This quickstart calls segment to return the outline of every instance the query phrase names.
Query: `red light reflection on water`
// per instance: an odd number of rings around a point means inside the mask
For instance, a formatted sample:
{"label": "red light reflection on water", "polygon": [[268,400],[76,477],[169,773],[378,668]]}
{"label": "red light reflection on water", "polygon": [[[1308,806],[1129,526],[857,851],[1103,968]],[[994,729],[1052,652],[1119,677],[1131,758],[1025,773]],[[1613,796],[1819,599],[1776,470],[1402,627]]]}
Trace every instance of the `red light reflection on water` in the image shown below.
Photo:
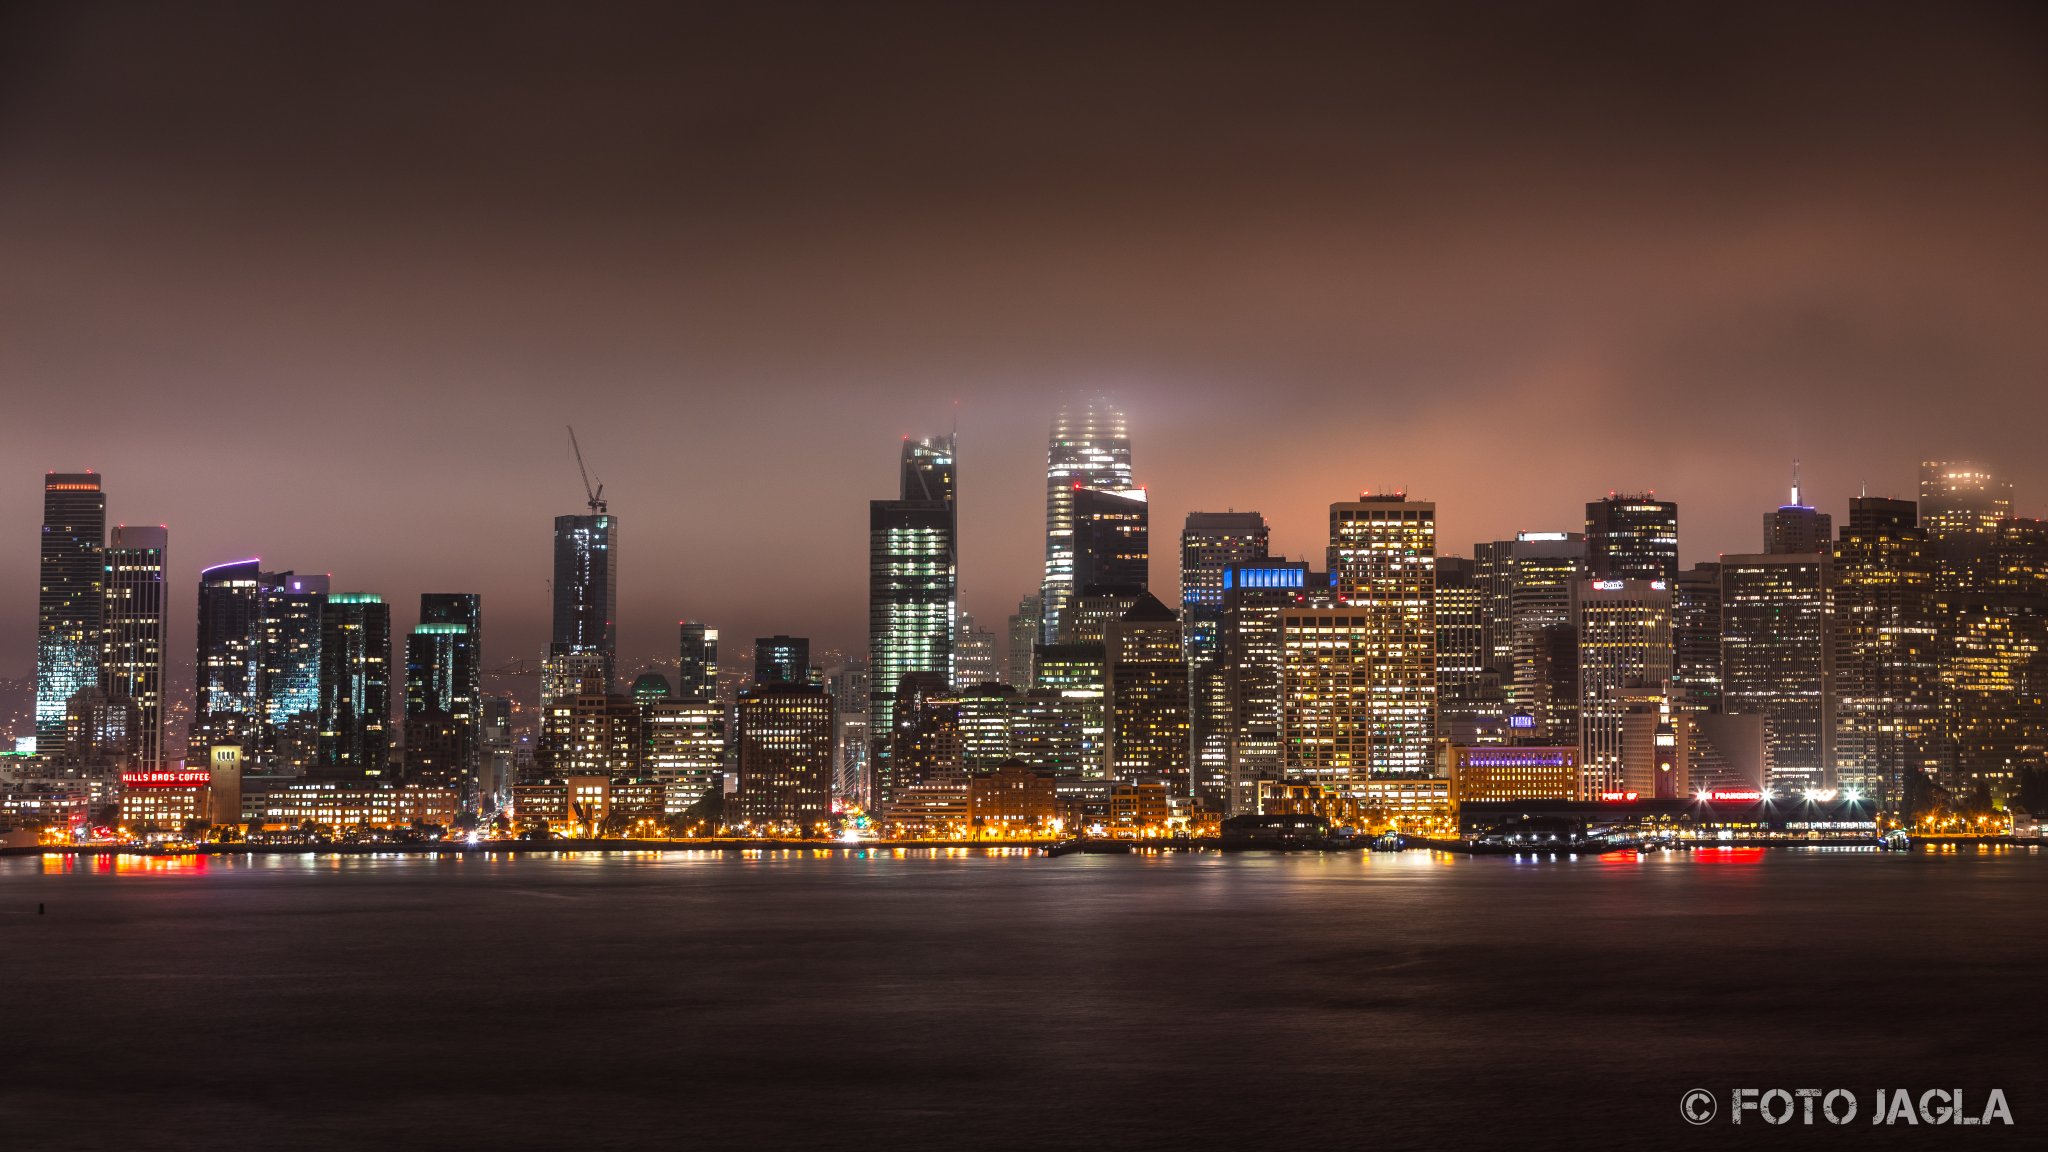
{"label": "red light reflection on water", "polygon": [[1764,857],[1765,849],[1761,847],[1718,847],[1695,849],[1692,853],[1693,860],[1698,863],[1707,864],[1753,864],[1760,863]]}

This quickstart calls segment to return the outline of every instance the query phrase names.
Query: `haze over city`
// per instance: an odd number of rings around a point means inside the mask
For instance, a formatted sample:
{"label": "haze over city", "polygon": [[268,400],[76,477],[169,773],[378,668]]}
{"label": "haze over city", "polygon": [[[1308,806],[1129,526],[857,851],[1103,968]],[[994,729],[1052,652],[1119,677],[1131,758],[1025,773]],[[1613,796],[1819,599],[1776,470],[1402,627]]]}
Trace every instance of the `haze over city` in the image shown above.
{"label": "haze over city", "polygon": [[[1522,529],[1577,528],[1584,502],[1614,489],[1651,489],[1680,503],[1686,562],[1757,547],[1758,522],[1802,459],[1807,500],[1837,513],[1860,489],[1911,496],[1920,458],[1979,457],[2013,480],[2020,514],[2048,511],[2038,440],[2044,409],[2044,77],[2038,12],[1991,5],[1960,21],[1911,5],[1801,10],[1698,4],[1631,10],[1543,5],[1470,13],[1250,12],[1164,23],[1136,9],[787,8],[428,11],[397,5],[13,8],[0,27],[0,370],[12,417],[0,425],[0,534],[17,541],[0,570],[0,671],[19,676],[33,664],[34,555],[42,471],[104,472],[111,522],[170,524],[174,659],[190,652],[190,592],[199,566],[254,555],[409,605],[423,589],[483,592],[493,661],[537,655],[545,641],[551,519],[584,503],[562,426],[574,422],[621,525],[621,655],[667,655],[678,617],[704,618],[735,638],[789,631],[853,651],[863,644],[865,500],[891,495],[899,437],[959,429],[964,606],[995,628],[1042,573],[1044,434],[1062,394],[1112,393],[1131,413],[1135,468],[1165,526],[1195,508],[1263,511],[1278,554],[1319,555],[1328,502],[1396,486],[1438,503],[1446,553]],[[1173,585],[1172,548],[1154,547],[1154,582]]]}

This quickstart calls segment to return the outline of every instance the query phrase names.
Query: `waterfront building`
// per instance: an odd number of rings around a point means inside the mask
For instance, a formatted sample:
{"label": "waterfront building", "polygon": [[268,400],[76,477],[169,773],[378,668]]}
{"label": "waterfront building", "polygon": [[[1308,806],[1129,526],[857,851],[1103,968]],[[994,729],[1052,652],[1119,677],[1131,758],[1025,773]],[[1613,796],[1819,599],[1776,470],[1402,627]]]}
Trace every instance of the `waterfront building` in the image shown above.
{"label": "waterfront building", "polygon": [[1057,694],[1078,712],[1080,751],[1079,776],[1091,779],[1106,779],[1108,769],[1105,757],[1106,731],[1106,656],[1104,644],[1099,643],[1041,644],[1034,649],[1035,688]]}
{"label": "waterfront building", "polygon": [[1631,690],[1653,688],[1662,693],[1673,672],[1671,597],[1667,583],[1660,579],[1594,579],[1576,585],[1574,601],[1579,691],[1579,742],[1583,798],[1622,789],[1624,731]]}
{"label": "waterfront building", "polygon": [[1132,458],[1126,416],[1106,400],[1097,399],[1078,406],[1064,404],[1052,424],[1048,446],[1047,483],[1047,544],[1044,577],[1041,589],[1044,641],[1058,641],[1061,618],[1073,594],[1087,582],[1076,578],[1076,546],[1075,493],[1085,491],[1121,493],[1137,490],[1132,478]]}
{"label": "waterfront building", "polygon": [[1048,771],[1062,778],[1079,778],[1091,763],[1091,747],[1085,734],[1091,716],[1099,718],[1100,698],[1087,699],[1047,688],[1035,688],[1010,698],[1009,744],[1014,757],[1028,767]]}
{"label": "waterfront building", "polygon": [[661,697],[637,701],[639,749],[632,771],[663,783],[691,803],[723,787],[725,759],[725,712],[720,703],[701,697]]}
{"label": "waterfront building", "polygon": [[46,473],[40,541],[35,708],[36,734],[39,749],[51,752],[64,746],[67,703],[75,693],[100,684],[105,584],[104,555],[106,528],[105,497],[100,476],[94,473]]}
{"label": "waterfront building", "polygon": [[1188,795],[1191,783],[1189,764],[1188,668],[1182,646],[1181,623],[1174,612],[1148,593],[1120,618],[1106,627],[1104,647],[1107,706],[1106,757],[1111,777],[1129,783],[1165,783],[1173,794]]}
{"label": "waterfront building", "polygon": [[322,608],[317,756],[316,772],[331,779],[385,776],[389,749],[391,631],[389,607],[377,595],[354,593],[329,593]]}
{"label": "waterfront building", "polygon": [[1936,779],[1945,766],[1942,742],[1940,631],[1934,613],[1936,562],[1927,533],[1918,526],[1916,505],[1911,501],[1859,496],[1851,501],[1849,523],[1843,528],[1835,550],[1835,664],[1838,699],[1836,751],[1838,783],[1893,808],[1904,800],[1909,777],[1918,772]]}
{"label": "waterfront building", "polygon": [[597,654],[602,664],[602,691],[609,693],[616,678],[617,571],[619,538],[618,518],[595,508],[591,513],[559,516],[554,519],[554,561],[552,633],[549,653],[551,657]]}
{"label": "waterfront building", "polygon": [[164,733],[165,675],[168,602],[166,583],[167,529],[162,526],[121,526],[114,527],[104,555],[104,646],[99,685],[109,698],[132,700],[136,714],[134,762],[145,771],[165,764]]}
{"label": "waterfront building", "polygon": [[983,771],[1014,759],[1012,731],[1017,690],[1007,684],[984,682],[971,687],[956,689],[952,697],[959,741],[959,757],[962,767],[969,771]]}
{"label": "waterfront building", "polygon": [[1828,554],[1755,554],[1722,556],[1722,620],[1723,708],[1730,713],[1764,716],[1770,761],[1765,787],[1784,794],[1833,787],[1835,722],[1833,568]]}
{"label": "waterfront building", "polygon": [[696,621],[684,620],[679,623],[680,638],[676,694],[686,699],[711,699],[717,697],[719,631]]}
{"label": "waterfront building", "polygon": [[827,686],[835,701],[836,716],[834,794],[863,809],[873,803],[871,766],[872,733],[868,711],[871,692],[869,664],[866,660],[851,659],[842,661],[827,675]]}
{"label": "waterfront building", "polygon": [[1608,799],[1619,793],[1624,799],[1633,797],[1674,798],[1691,795],[1691,753],[1694,743],[1695,716],[1678,705],[1681,694],[1666,683],[1616,688],[1614,695],[1621,709],[1619,769],[1607,775],[1605,790],[1581,794],[1583,799]]}
{"label": "waterfront building", "polygon": [[1602,580],[1655,580],[1669,583],[1677,578],[1679,563],[1678,536],[1678,510],[1675,502],[1655,500],[1654,493],[1630,494],[1610,493],[1606,499],[1587,503],[1584,539],[1589,576]]}
{"label": "waterfront building", "polygon": [[1057,786],[1060,775],[1013,759],[973,776],[969,782],[967,823],[977,836],[1000,838],[1023,838],[1057,834],[1063,827]]}
{"label": "waterfront building", "polygon": [[828,818],[833,760],[834,706],[829,694],[816,684],[756,684],[740,694],[735,710],[738,786],[730,799],[729,823],[749,831],[811,835],[823,833]]}
{"label": "waterfront building", "polygon": [[1571,800],[1580,794],[1579,753],[1577,747],[1513,746],[1487,745],[1479,746],[1453,745],[1449,750],[1451,799],[1456,803],[1529,799]]}
{"label": "waterfront building", "polygon": [[1369,701],[1366,776],[1425,776],[1433,773],[1436,749],[1435,505],[1395,494],[1333,504],[1330,509],[1329,573],[1336,597],[1348,617],[1358,622],[1364,698]]}
{"label": "waterfront building", "polygon": [[1522,532],[1514,540],[1485,543],[1475,549],[1474,577],[1485,601],[1482,645],[1502,682],[1509,714],[1528,718],[1523,738],[1535,743],[1576,743],[1576,634],[1572,613],[1572,589],[1586,577],[1586,544],[1582,533]]}

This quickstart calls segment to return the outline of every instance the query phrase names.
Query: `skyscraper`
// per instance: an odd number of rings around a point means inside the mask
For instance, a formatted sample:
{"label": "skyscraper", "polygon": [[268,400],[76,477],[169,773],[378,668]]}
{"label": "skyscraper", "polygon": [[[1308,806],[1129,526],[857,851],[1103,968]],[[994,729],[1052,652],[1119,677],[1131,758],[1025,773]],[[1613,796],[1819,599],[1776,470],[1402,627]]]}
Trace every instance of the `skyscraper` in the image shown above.
{"label": "skyscraper", "polygon": [[1006,663],[1006,682],[1022,690],[1029,688],[1033,681],[1032,649],[1044,636],[1042,609],[1039,594],[1031,593],[1021,598],[1017,612],[1008,618],[1008,649]]}
{"label": "skyscraper", "polygon": [[211,745],[234,744],[255,749],[265,721],[260,691],[262,659],[260,637],[263,614],[263,585],[260,558],[217,565],[202,570],[198,587],[195,697],[186,757],[190,763],[208,763]]}
{"label": "skyscraper", "polygon": [[955,686],[962,688],[1001,681],[1001,672],[997,658],[995,633],[978,627],[972,614],[961,612],[955,631]]}
{"label": "skyscraper", "polygon": [[870,696],[868,714],[878,768],[885,785],[899,681],[911,673],[936,673],[950,686],[954,676],[954,636],[958,613],[956,506],[957,476],[952,437],[904,442],[900,499],[871,501],[869,525],[870,582],[869,586]]}
{"label": "skyscraper", "polygon": [[1326,589],[1309,589],[1308,563],[1272,559],[1230,566],[1224,573],[1223,613],[1219,626],[1219,663],[1226,696],[1226,807],[1232,814],[1257,811],[1258,783],[1282,778],[1283,762],[1281,743],[1283,661],[1280,617],[1282,610],[1303,605],[1311,592],[1326,593]]}
{"label": "skyscraper", "polygon": [[1057,640],[1061,613],[1083,582],[1076,579],[1074,493],[1083,490],[1126,492],[1134,490],[1130,441],[1125,414],[1105,400],[1096,399],[1079,406],[1063,405],[1052,425],[1049,441],[1047,475],[1047,542],[1045,570],[1041,593],[1045,640]]}
{"label": "skyscraper", "polygon": [[1912,501],[1863,497],[1852,499],[1849,523],[1842,531],[1835,551],[1835,662],[1838,703],[1836,753],[1838,781],[1889,807],[1903,801],[1910,773],[1921,772],[1936,778],[1945,764],[1941,748],[1940,634],[1933,616],[1936,568],[1933,553]]}
{"label": "skyscraper", "polygon": [[167,615],[166,565],[167,531],[163,526],[122,526],[115,527],[104,555],[105,582],[104,639],[101,685],[110,698],[131,700],[136,710],[136,761],[148,772],[164,763],[164,707]]}
{"label": "skyscraper", "polygon": [[1140,489],[1116,492],[1080,488],[1072,495],[1074,595],[1078,596],[1094,585],[1117,585],[1144,588],[1149,587],[1149,505],[1146,493]]}
{"label": "skyscraper", "polygon": [[1675,502],[1655,500],[1654,493],[1632,494],[1610,494],[1606,499],[1586,504],[1585,542],[1590,576],[1601,580],[1630,579],[1672,581],[1678,572],[1678,509]]}
{"label": "skyscraper", "polygon": [[1646,689],[1662,697],[1673,672],[1671,597],[1668,584],[1662,579],[1606,579],[1582,581],[1574,589],[1579,688],[1580,799],[1595,800],[1600,794],[1624,789],[1624,743],[1632,691],[1640,697]]}
{"label": "skyscraper", "polygon": [[1945,589],[1979,588],[1987,582],[1999,524],[2012,515],[2012,483],[1997,479],[1987,467],[1969,461],[1931,460],[1920,463],[1918,512],[1921,525],[1926,531],[1936,559],[1938,584]]}
{"label": "skyscraper", "polygon": [[1835,724],[1833,568],[1827,554],[1724,555],[1721,559],[1723,708],[1727,713],[1761,715],[1765,721],[1769,766],[1766,787],[1789,793],[1832,786],[1835,776],[1834,748]]}
{"label": "skyscraper", "polygon": [[1721,568],[1717,562],[1703,562],[1681,572],[1672,587],[1674,665],[1673,680],[1683,691],[1675,696],[1674,705],[1690,713],[1715,713],[1721,711]]}
{"label": "skyscraper", "polygon": [[1832,523],[1830,515],[1802,502],[1796,461],[1789,503],[1763,515],[1764,553],[1769,554],[1816,554],[1830,551],[1832,546]]}
{"label": "skyscraper", "polygon": [[1188,690],[1188,667],[1182,646],[1181,624],[1176,614],[1148,592],[1121,617],[1106,627],[1104,646],[1107,699],[1107,759],[1111,777],[1127,784],[1165,783],[1174,794],[1187,795],[1191,787]]}
{"label": "skyscraper", "polygon": [[741,693],[736,707],[738,787],[727,822],[757,831],[821,832],[828,817],[833,759],[834,707],[829,693],[814,684],[758,684]]}
{"label": "skyscraper", "polygon": [[1491,633],[1489,647],[1503,676],[1509,712],[1528,717],[1532,726],[1522,729],[1527,739],[1543,745],[1577,745],[1576,630],[1572,612],[1572,589],[1586,575],[1585,542],[1581,533],[1523,532],[1513,540],[1479,547],[1474,571],[1487,600],[1485,625]]}
{"label": "skyscraper", "polygon": [[44,513],[41,533],[35,713],[38,747],[50,751],[65,747],[67,703],[75,692],[99,686],[104,604],[105,495],[98,474],[48,473],[44,485]]}
{"label": "skyscraper", "polygon": [[604,691],[610,692],[616,676],[617,573],[619,528],[616,517],[600,510],[591,513],[555,517],[552,637],[549,658],[597,652],[603,659]]}
{"label": "skyscraper", "polygon": [[1374,776],[1425,776],[1434,774],[1436,729],[1435,505],[1396,495],[1362,495],[1358,501],[1331,504],[1328,556],[1331,585],[1347,616],[1363,622],[1364,688],[1368,699],[1369,773]]}
{"label": "skyscraper", "polygon": [[259,719],[249,756],[272,770],[304,775],[318,760],[322,664],[323,623],[332,579],[326,574],[301,575],[290,571],[259,575],[260,604],[255,641]]}
{"label": "skyscraper", "polygon": [[679,623],[680,641],[676,695],[685,699],[711,699],[717,695],[719,631],[694,621],[685,620]]}
{"label": "skyscraper", "polygon": [[1498,695],[1498,678],[1489,667],[1483,645],[1485,603],[1475,576],[1476,561],[1470,559],[1439,556],[1436,567],[1436,625],[1437,679],[1440,708],[1465,708],[1475,703],[1484,685],[1490,682]]}
{"label": "skyscraper", "polygon": [[1181,537],[1181,622],[1185,655],[1188,665],[1192,771],[1196,793],[1221,802],[1228,790],[1229,762],[1228,688],[1220,657],[1219,630],[1223,612],[1226,575],[1232,565],[1264,560],[1268,553],[1269,529],[1262,515],[1256,512],[1190,512]]}
{"label": "skyscraper", "polygon": [[317,773],[323,776],[357,778],[385,775],[389,744],[391,632],[389,606],[372,594],[328,594],[322,614],[320,699]]}
{"label": "skyscraper", "polygon": [[421,597],[420,622],[407,639],[405,687],[405,756],[408,777],[431,780],[472,793],[479,777],[481,705],[481,641],[480,594],[424,593]]}
{"label": "skyscraper", "polygon": [[809,681],[810,651],[808,638],[779,634],[771,637],[760,637],[755,640],[753,680],[754,684],[786,683],[799,684]]}

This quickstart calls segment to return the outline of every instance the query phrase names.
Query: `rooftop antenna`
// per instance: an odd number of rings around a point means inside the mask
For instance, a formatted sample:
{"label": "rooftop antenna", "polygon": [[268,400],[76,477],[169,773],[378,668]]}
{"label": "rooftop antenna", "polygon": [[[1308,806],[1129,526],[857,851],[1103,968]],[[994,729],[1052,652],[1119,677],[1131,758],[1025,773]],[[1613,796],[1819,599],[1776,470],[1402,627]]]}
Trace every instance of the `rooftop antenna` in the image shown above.
{"label": "rooftop antenna", "polygon": [[573,427],[567,426],[570,441],[587,495],[587,506],[594,515],[608,512],[608,507],[603,498],[603,483],[599,483],[593,488]]}
{"label": "rooftop antenna", "polygon": [[1791,496],[1791,505],[1795,507],[1804,507],[1801,503],[1801,493],[1799,460],[1795,458],[1793,462]]}

